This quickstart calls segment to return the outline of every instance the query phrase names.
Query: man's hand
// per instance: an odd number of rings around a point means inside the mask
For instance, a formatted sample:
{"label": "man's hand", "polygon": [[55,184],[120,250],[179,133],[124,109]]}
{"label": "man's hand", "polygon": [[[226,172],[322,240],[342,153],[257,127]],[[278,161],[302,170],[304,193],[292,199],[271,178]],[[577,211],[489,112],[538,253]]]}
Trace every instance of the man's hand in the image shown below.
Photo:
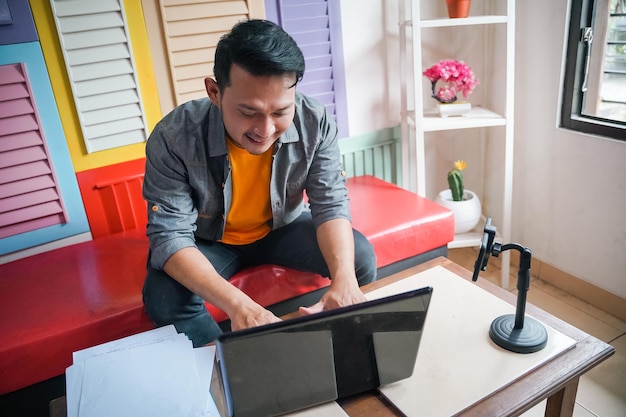
{"label": "man's hand", "polygon": [[281,321],[281,320],[268,310],[255,303],[248,308],[241,308],[237,309],[229,316],[231,321],[231,329],[234,331],[249,328]]}
{"label": "man's hand", "polygon": [[164,267],[165,272],[171,276],[191,291],[224,311],[230,317],[232,330],[238,330],[279,321],[279,318],[255,302],[248,296],[219,275],[207,258],[196,248],[189,247],[180,250],[170,257]]}
{"label": "man's hand", "polygon": [[365,296],[356,283],[356,279],[340,281],[333,282],[328,290],[317,303],[309,307],[300,307],[299,310],[300,314],[307,315],[317,313],[323,311],[345,306],[351,305],[367,301]]}
{"label": "man's hand", "polygon": [[318,244],[326,262],[332,278],[330,288],[319,302],[309,307],[302,307],[298,310],[304,315],[316,313],[334,308],[346,306],[366,301],[366,297],[359,288],[354,269],[354,243],[351,223],[345,219],[334,219],[321,224],[317,230]]}

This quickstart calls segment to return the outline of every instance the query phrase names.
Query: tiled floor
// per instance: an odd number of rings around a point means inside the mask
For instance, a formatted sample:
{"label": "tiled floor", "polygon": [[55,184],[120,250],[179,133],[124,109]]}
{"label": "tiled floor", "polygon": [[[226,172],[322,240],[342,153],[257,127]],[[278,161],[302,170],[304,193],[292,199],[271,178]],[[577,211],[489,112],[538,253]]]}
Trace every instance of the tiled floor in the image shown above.
{"label": "tiled floor", "polygon": [[[580,329],[612,345],[616,351],[614,355],[586,374],[580,379],[574,413],[574,417],[626,417],[626,323],[571,295],[543,281],[533,277],[531,281],[531,288],[527,296],[529,302]],[[477,255],[475,248],[449,249],[449,259],[472,271]],[[498,284],[500,283],[500,270],[495,263],[490,262],[485,272],[481,272],[480,276]],[[544,415],[545,402],[523,414],[523,417],[538,417]],[[511,285],[515,286],[517,271],[512,268]]]}

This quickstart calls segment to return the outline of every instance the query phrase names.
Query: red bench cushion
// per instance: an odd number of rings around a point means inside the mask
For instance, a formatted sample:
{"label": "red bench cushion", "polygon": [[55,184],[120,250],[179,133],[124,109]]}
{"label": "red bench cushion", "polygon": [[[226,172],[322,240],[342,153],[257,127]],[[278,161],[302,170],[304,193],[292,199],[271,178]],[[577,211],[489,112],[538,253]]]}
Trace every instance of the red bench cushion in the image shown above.
{"label": "red bench cushion", "polygon": [[[141,294],[145,272],[148,244],[144,229],[114,234],[0,265],[0,383],[0,395],[19,389],[64,373],[66,367],[72,363],[71,352],[150,329],[154,327],[143,310]],[[354,226],[368,237],[374,246],[380,267],[444,246],[452,240],[454,226],[451,212],[430,201],[374,177],[365,176],[348,179]],[[318,275],[272,265],[262,265],[239,272],[230,281],[262,305],[268,306],[329,285],[329,280]],[[225,314],[211,305],[206,305],[218,322],[226,318]]]}
{"label": "red bench cushion", "polygon": [[454,221],[452,212],[423,197],[373,176],[365,175],[348,179],[348,195],[351,201],[351,210],[354,227],[364,234],[373,245],[377,258],[377,267],[382,267],[446,245],[454,239]]}
{"label": "red bench cushion", "polygon": [[[64,373],[66,368],[72,363],[72,352],[153,328],[153,324],[144,312],[141,294],[145,273],[148,243],[144,233],[135,231],[108,236],[0,265],[0,367],[0,395],[19,389]],[[263,305],[267,306],[329,285],[329,280],[318,275],[270,265],[264,265],[241,271],[230,281]],[[222,311],[207,303],[207,307],[218,322],[228,318]]]}
{"label": "red bench cushion", "polygon": [[0,392],[0,395],[64,373],[66,367],[72,363],[72,352],[81,349],[149,329],[154,327],[142,310],[141,293],[146,266],[147,240],[143,233],[128,233],[123,236],[123,245],[119,236],[109,236],[47,252],[5,264],[0,266]]}

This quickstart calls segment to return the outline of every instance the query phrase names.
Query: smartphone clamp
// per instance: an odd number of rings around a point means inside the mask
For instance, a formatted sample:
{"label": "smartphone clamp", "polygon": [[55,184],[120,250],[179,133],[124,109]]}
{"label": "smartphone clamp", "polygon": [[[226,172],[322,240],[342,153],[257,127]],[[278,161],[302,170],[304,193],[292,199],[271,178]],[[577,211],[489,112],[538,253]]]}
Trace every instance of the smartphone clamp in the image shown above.
{"label": "smartphone clamp", "polygon": [[517,302],[515,315],[511,314],[500,316],[491,323],[489,334],[494,343],[507,350],[519,353],[532,353],[543,349],[547,343],[547,333],[545,327],[535,319],[525,316],[526,299],[530,284],[531,250],[516,243],[505,244],[495,243],[496,228],[491,225],[491,218],[487,218],[478,258],[474,267],[473,281],[477,280],[480,270],[485,271],[490,255],[498,257],[500,253],[507,250],[514,249],[520,252],[520,262],[517,283]]}

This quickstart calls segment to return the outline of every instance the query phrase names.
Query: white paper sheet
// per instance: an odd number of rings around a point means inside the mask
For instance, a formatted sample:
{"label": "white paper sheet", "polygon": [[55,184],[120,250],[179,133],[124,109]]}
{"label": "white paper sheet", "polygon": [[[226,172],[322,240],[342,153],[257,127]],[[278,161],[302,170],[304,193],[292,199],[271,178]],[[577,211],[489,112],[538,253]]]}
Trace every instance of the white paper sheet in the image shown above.
{"label": "white paper sheet", "polygon": [[215,346],[194,348],[187,337],[176,332],[172,325],[135,335],[73,353],[76,362],[66,370],[67,392],[67,417],[94,417],[118,415],[148,416],[152,417],[177,415],[215,417],[219,415],[209,391],[215,353]]}
{"label": "white paper sheet", "polygon": [[216,346],[206,346],[193,349],[195,356],[196,369],[199,377],[199,384],[201,391],[201,395],[204,396],[203,403],[204,401],[206,410],[215,409],[214,415],[219,417],[213,399],[210,394],[210,386],[212,377],[214,360],[216,352]]}
{"label": "white paper sheet", "polygon": [[81,350],[73,353],[73,364],[81,362],[91,357],[112,352],[117,350],[126,349],[137,346],[154,343],[173,337],[179,336],[173,325],[161,327],[105,343]]}
{"label": "white paper sheet", "polygon": [[73,364],[66,369],[66,391],[67,417],[78,417],[78,409],[82,391],[84,367],[84,361],[91,357],[108,353],[114,351],[147,344],[154,343],[179,336],[173,325],[157,328],[144,332],[81,350],[73,353]]}

